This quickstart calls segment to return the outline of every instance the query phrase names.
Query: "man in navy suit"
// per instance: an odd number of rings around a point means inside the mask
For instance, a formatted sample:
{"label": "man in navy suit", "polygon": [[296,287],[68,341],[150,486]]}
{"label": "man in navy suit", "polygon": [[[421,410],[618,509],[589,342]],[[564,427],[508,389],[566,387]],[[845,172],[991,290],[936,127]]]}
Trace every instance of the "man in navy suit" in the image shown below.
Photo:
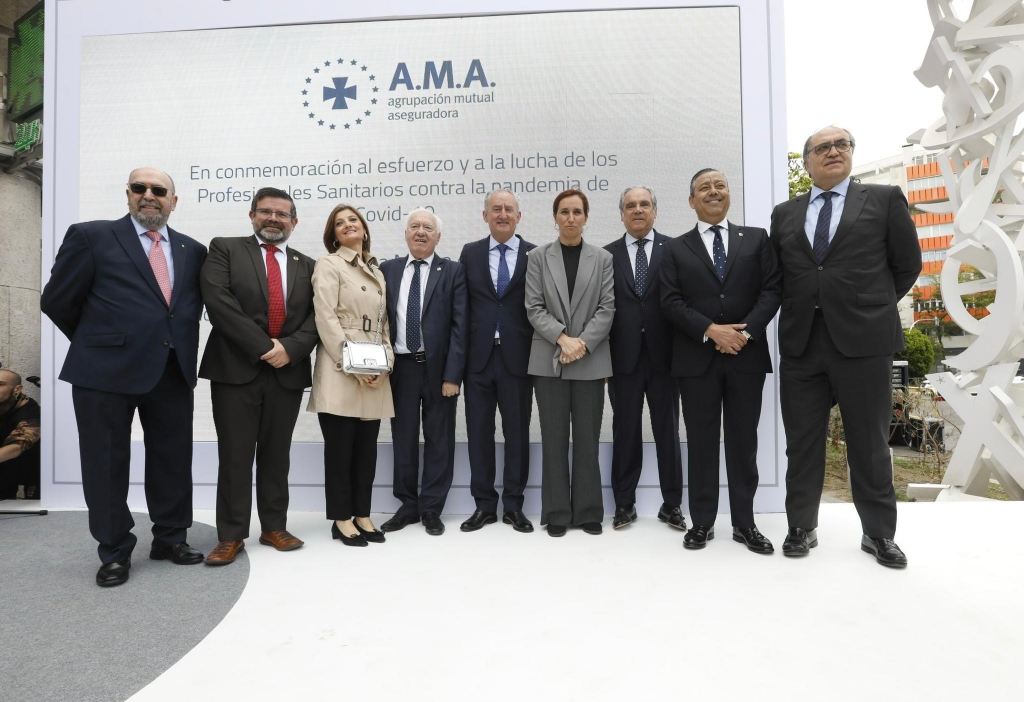
{"label": "man in navy suit", "polygon": [[496,471],[495,440],[495,410],[500,411],[504,438],[503,505],[503,522],[524,533],[533,532],[533,526],[523,513],[524,490],[529,476],[529,428],[532,409],[532,382],[527,372],[532,334],[525,307],[525,276],[528,252],[536,247],[514,233],[522,216],[517,198],[511,190],[499,189],[487,195],[482,216],[490,231],[489,237],[464,245],[460,260],[466,271],[469,300],[469,339],[465,386],[465,405],[471,473],[471,492],[476,502],[476,510],[460,527],[462,531],[474,531],[497,521],[498,494],[494,486]]}
{"label": "man in navy suit", "polygon": [[672,374],[678,377],[687,436],[689,501],[693,526],[684,538],[685,548],[702,549],[713,537],[719,497],[719,436],[723,412],[726,468],[734,540],[745,544],[750,551],[769,555],[774,550],[771,542],[758,531],[753,518],[753,501],[758,483],[757,434],[766,374],[772,371],[769,345],[765,332],[781,302],[781,274],[765,229],[737,225],[725,219],[731,202],[726,176],[716,169],[702,169],[691,178],[689,203],[698,216],[695,228],[669,243],[661,269],[662,303],[666,317],[674,327]]}
{"label": "man in navy suit", "polygon": [[178,200],[170,176],[149,167],[131,172],[127,192],[129,214],[117,221],[94,221],[71,225],[57,254],[49,280],[41,295],[41,309],[72,342],[59,378],[71,384],[79,435],[83,487],[92,535],[99,543],[100,568],[96,580],[100,586],[120,585],[128,580],[131,553],[138,539],[131,532],[134,523],[127,505],[132,421],[137,409],[145,436],[145,490],[154,532],[150,558],[182,564],[202,563],[203,555],[186,543],[186,531],[192,522],[192,427],[200,316],[202,309],[198,275],[207,251],[203,245],[165,225]]}
{"label": "man in navy suit", "polygon": [[636,491],[643,465],[642,410],[646,395],[654,435],[663,503],[657,518],[673,527],[686,530],[686,521],[680,509],[683,485],[679,427],[679,391],[670,374],[672,330],[661,310],[658,272],[664,248],[671,239],[653,229],[657,213],[657,197],[648,187],[638,186],[624,190],[619,199],[620,216],[627,232],[604,248],[613,255],[616,312],[609,340],[614,374],[608,385],[613,411],[612,484],[616,507],[612,528],[621,529],[636,520]]}
{"label": "man in navy suit", "polygon": [[[395,409],[392,425],[394,460],[394,495],[403,503],[394,517],[380,526],[383,532],[395,531],[422,520],[428,534],[441,535],[445,529],[440,517],[453,479],[457,398],[465,367],[467,332],[467,294],[465,270],[461,264],[436,256],[434,252],[441,235],[442,222],[432,211],[417,208],[407,216],[405,234],[410,255],[382,262],[381,269],[385,277],[391,338],[396,360],[390,379]],[[420,415],[423,419],[424,451],[422,486],[418,494]]]}

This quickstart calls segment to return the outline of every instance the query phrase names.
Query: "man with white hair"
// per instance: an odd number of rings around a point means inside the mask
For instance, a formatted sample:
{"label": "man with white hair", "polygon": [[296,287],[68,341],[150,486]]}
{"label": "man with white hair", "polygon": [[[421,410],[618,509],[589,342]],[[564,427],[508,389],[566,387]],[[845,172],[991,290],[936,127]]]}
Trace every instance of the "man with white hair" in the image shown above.
{"label": "man with white hair", "polygon": [[[391,339],[395,354],[395,367],[390,377],[396,415],[391,421],[394,458],[394,496],[403,502],[394,517],[381,525],[382,532],[396,531],[422,520],[428,534],[441,535],[445,529],[440,517],[453,479],[457,398],[465,366],[467,338],[467,290],[465,270],[461,264],[435,255],[435,249],[441,237],[442,221],[430,210],[419,208],[411,211],[406,220],[405,235],[410,255],[382,262],[381,267],[386,283]],[[423,419],[424,453],[421,488],[418,494],[420,415]]]}

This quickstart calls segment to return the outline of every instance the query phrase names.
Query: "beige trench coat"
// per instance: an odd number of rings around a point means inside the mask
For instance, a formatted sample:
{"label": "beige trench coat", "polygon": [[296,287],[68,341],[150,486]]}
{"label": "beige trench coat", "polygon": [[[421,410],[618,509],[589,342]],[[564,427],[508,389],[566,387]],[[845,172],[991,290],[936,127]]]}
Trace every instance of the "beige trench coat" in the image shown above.
{"label": "beige trench coat", "polygon": [[[346,374],[342,369],[342,344],[345,340],[374,342],[381,300],[386,300],[385,278],[378,270],[372,270],[356,251],[343,246],[337,252],[323,256],[316,262],[312,278],[315,318],[320,340],[317,346],[312,386],[307,411],[368,419],[383,419],[395,416],[389,376],[379,388],[370,388],[360,383],[355,375]],[[394,354],[391,345],[387,314],[385,308],[381,338],[393,368]],[[376,268],[376,258],[369,261]]]}

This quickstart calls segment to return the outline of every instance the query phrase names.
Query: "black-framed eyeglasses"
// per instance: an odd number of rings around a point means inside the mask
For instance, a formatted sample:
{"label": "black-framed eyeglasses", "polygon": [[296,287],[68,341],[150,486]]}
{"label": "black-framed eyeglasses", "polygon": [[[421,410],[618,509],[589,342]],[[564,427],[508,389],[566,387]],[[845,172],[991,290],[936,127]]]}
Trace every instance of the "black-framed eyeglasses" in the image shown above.
{"label": "black-framed eyeglasses", "polygon": [[290,221],[292,218],[291,214],[263,208],[259,208],[255,210],[256,214],[265,219],[276,218],[283,221]]}
{"label": "black-framed eyeglasses", "polygon": [[833,147],[840,153],[845,153],[854,148],[854,144],[852,141],[844,140],[837,140],[837,141],[820,144],[812,148],[813,153],[818,156],[823,156],[830,152]]}
{"label": "black-framed eyeglasses", "polygon": [[168,194],[169,190],[168,188],[161,186],[151,186],[138,182],[134,182],[129,185],[129,188],[132,193],[139,195],[145,194],[147,190],[151,191],[155,197],[164,197]]}

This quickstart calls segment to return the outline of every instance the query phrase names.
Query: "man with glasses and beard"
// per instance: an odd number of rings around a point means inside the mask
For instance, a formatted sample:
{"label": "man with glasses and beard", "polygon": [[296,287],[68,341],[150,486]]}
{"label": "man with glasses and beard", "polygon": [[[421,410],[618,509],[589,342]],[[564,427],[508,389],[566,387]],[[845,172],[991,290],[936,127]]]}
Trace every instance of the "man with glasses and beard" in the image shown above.
{"label": "man with glasses and beard", "polygon": [[127,505],[133,417],[137,409],[145,437],[145,489],[153,536],[150,558],[183,565],[203,562],[203,554],[186,544],[186,531],[192,522],[192,430],[201,301],[199,275],[207,248],[167,226],[166,221],[178,202],[170,176],[151,167],[131,171],[127,191],[129,215],[114,221],[94,221],[71,225],[57,254],[40,302],[41,309],[72,342],[59,378],[71,384],[79,437],[83,491],[89,511],[90,532],[99,543],[100,568],[95,579],[100,586],[116,586],[128,581],[131,555],[138,539],[131,532],[134,523]]}
{"label": "man with glasses and beard", "polygon": [[252,503],[252,466],[255,457],[257,509],[261,525],[260,543],[286,552],[303,546],[303,542],[286,531],[290,445],[303,394],[312,381],[310,355],[318,340],[314,314],[311,276],[315,261],[288,245],[288,240],[298,220],[294,203],[288,192],[266,186],[255,193],[248,215],[255,233],[247,237],[214,237],[201,273],[201,288],[212,328],[198,375],[210,380],[213,416],[218,436],[219,467],[216,517],[219,543],[206,558],[207,565],[223,565],[233,562],[249,534]]}

